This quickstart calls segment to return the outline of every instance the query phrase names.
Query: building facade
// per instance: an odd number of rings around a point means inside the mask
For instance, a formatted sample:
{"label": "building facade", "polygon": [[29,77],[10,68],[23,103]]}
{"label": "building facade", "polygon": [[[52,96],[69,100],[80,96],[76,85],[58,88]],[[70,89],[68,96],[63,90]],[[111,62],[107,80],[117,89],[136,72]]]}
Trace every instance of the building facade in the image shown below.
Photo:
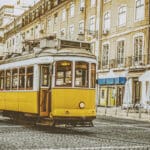
{"label": "building facade", "polygon": [[[54,35],[58,38],[76,40],[83,40],[92,43],[92,50],[94,54],[98,57],[99,47],[99,42],[98,38],[99,34],[99,21],[100,9],[96,6],[100,6],[100,0],[71,0],[73,1],[67,0],[41,0],[19,17],[13,22],[7,26],[5,42],[5,50],[11,53],[21,53],[23,49],[26,49],[26,45],[32,45],[38,42],[41,38],[50,36]],[[20,43],[20,46],[17,44]]]}
{"label": "building facade", "polygon": [[[141,81],[139,81],[139,77],[147,70],[149,69],[150,57],[150,0],[131,0],[133,1],[125,0],[103,0],[102,9],[102,17],[101,21],[103,22],[101,27],[102,31],[100,42],[100,53],[99,58],[100,58],[99,81],[100,86],[99,87],[99,105],[108,106],[132,105],[134,106],[141,103],[143,94],[142,91],[143,86]],[[147,87],[148,89],[148,82]]]}

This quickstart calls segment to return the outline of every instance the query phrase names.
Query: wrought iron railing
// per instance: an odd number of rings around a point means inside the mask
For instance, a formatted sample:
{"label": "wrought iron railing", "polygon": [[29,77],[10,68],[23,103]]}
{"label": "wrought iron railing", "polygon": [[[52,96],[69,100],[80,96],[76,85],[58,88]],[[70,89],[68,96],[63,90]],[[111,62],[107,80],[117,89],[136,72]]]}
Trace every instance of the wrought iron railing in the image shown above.
{"label": "wrought iron railing", "polygon": [[126,68],[135,67],[139,66],[140,67],[150,64],[150,54],[146,55],[142,55],[134,56],[130,56],[125,58],[121,58],[111,59],[107,61],[102,60],[101,63],[101,67],[99,68],[103,69],[107,69],[118,68]]}

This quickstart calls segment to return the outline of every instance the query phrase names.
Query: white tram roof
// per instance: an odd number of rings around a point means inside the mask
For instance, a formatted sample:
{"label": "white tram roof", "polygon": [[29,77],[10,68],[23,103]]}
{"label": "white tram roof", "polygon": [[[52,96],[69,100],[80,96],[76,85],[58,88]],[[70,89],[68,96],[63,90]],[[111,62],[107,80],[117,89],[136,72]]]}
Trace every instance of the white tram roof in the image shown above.
{"label": "white tram roof", "polygon": [[15,57],[4,60],[3,59],[1,63],[0,61],[0,70],[4,70],[14,68],[28,66],[36,64],[46,64],[51,63],[57,61],[63,60],[78,61],[84,61],[93,63],[97,63],[96,62],[95,56],[91,54],[92,53],[84,49],[70,48],[64,48],[60,50],[53,49],[49,49],[41,50],[42,51],[38,53],[34,53],[22,56]]}

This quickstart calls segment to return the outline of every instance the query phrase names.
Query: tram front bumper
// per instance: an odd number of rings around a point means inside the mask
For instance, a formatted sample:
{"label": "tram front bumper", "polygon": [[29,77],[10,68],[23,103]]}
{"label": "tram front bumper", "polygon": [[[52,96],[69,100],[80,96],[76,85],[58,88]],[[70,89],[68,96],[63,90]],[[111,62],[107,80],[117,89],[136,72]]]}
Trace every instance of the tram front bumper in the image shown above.
{"label": "tram front bumper", "polygon": [[60,118],[66,119],[70,119],[68,120],[72,119],[76,119],[74,120],[78,119],[85,120],[89,118],[90,120],[94,120],[92,119],[96,118],[96,110],[94,109],[56,109],[49,115],[52,116],[54,118],[58,118],[62,119]]}

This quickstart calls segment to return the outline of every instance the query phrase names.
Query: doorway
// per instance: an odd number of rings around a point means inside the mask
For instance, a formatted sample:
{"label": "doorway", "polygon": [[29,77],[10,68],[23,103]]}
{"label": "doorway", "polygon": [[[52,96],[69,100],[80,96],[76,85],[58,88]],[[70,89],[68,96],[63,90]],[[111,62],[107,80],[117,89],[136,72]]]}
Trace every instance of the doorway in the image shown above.
{"label": "doorway", "polygon": [[50,69],[51,71],[51,66],[48,64],[44,65],[41,65],[40,68],[41,72],[40,77],[40,116],[49,116],[49,114],[51,110],[51,73]]}

